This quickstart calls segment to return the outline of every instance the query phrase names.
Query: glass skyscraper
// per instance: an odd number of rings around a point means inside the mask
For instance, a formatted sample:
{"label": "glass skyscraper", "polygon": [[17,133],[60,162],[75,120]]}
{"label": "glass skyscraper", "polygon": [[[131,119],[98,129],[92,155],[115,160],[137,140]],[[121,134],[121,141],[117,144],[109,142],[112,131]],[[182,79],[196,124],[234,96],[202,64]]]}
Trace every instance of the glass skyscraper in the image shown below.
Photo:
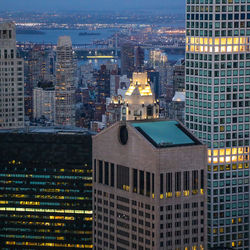
{"label": "glass skyscraper", "polygon": [[50,127],[36,128],[30,128],[30,132],[25,132],[20,129],[13,132],[1,130],[0,136],[0,249],[7,249],[84,249],[89,250],[93,248],[92,241],[92,166],[91,162],[92,150],[92,144],[91,135],[86,131],[82,129],[62,129]]}
{"label": "glass skyscraper", "polygon": [[187,0],[186,13],[186,126],[208,145],[208,247],[228,247],[238,249],[249,249],[249,149],[250,99],[250,0]]}

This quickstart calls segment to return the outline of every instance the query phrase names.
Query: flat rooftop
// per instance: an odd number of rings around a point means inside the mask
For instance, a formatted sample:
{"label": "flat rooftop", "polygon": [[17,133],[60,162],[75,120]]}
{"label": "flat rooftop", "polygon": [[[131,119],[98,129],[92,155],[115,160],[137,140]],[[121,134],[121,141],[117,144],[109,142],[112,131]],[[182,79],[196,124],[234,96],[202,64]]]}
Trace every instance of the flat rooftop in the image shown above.
{"label": "flat rooftop", "polygon": [[41,134],[42,133],[61,134],[95,134],[95,133],[87,129],[78,127],[64,126],[50,126],[46,127],[34,126],[29,126],[29,127],[14,129],[0,129],[0,134],[3,133],[37,133]]}
{"label": "flat rooftop", "polygon": [[172,120],[166,121],[167,120],[161,121],[158,120],[154,121],[149,121],[143,120],[145,121],[130,121],[131,125],[137,129],[144,137],[152,143],[155,147],[160,148],[179,146],[198,145],[203,144],[193,135],[181,124],[177,121]]}

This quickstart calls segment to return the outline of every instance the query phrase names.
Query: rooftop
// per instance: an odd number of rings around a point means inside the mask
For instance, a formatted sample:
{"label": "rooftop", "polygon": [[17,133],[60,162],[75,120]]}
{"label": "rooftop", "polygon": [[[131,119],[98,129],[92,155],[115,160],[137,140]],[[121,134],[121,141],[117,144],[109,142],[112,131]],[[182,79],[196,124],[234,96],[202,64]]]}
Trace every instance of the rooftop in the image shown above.
{"label": "rooftop", "polygon": [[62,134],[95,134],[87,129],[78,127],[62,126],[51,126],[45,127],[35,126],[31,126],[29,127],[22,128],[16,129],[0,129],[0,134],[3,133],[43,133]]}
{"label": "rooftop", "polygon": [[169,121],[163,120],[165,121],[156,120],[158,121],[144,121],[136,122],[132,121],[131,124],[134,127],[148,140],[156,147],[161,148],[179,146],[195,145],[199,145],[202,144],[199,140],[194,137],[183,125],[176,121]]}

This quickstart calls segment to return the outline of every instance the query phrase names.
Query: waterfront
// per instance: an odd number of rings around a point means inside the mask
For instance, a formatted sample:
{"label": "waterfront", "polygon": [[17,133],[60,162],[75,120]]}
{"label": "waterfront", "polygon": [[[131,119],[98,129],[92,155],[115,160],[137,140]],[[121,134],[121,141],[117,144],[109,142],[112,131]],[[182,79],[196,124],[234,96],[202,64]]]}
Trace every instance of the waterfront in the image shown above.
{"label": "waterfront", "polygon": [[91,44],[93,41],[98,40],[104,40],[108,38],[114,34],[119,30],[117,29],[111,28],[113,29],[99,29],[96,31],[92,31],[100,33],[100,35],[84,35],[82,36],[78,34],[81,32],[85,32],[92,33],[86,30],[74,30],[58,29],[52,30],[54,29],[40,30],[43,34],[17,34],[16,37],[17,41],[21,43],[29,42],[41,44],[45,43],[48,44],[56,44],[59,36],[70,36],[73,44]]}

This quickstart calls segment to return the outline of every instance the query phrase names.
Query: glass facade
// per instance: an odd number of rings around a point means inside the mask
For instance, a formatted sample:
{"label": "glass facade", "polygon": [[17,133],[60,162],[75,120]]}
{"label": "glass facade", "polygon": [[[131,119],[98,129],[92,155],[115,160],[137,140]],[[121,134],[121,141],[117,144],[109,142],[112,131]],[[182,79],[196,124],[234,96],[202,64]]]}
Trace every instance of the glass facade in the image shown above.
{"label": "glass facade", "polygon": [[0,229],[0,240],[2,249],[18,248],[39,249],[47,249],[51,247],[61,248],[59,249],[75,248],[92,249],[92,198],[91,135],[76,134],[34,133],[0,133],[0,219],[2,222]]}
{"label": "glass facade", "polygon": [[249,249],[249,141],[250,111],[250,14],[250,0],[187,0],[186,11],[186,115],[186,126],[208,145],[208,247],[218,247],[223,246],[238,249]]}

